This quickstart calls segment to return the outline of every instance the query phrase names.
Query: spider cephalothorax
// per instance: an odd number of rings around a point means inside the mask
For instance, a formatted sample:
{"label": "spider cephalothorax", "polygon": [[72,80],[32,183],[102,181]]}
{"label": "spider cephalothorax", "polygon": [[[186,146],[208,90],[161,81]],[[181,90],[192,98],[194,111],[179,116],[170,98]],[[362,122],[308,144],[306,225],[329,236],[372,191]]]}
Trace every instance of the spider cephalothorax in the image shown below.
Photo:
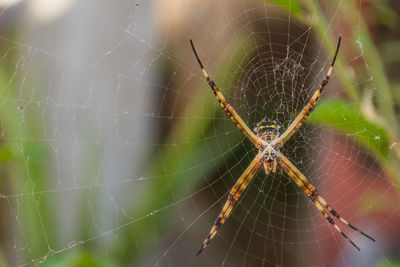
{"label": "spider cephalothorax", "polygon": [[270,142],[275,139],[279,136],[279,132],[280,126],[275,120],[271,120],[264,118],[261,122],[257,123],[257,124],[254,130],[256,132],[257,136],[258,137],[267,142]]}

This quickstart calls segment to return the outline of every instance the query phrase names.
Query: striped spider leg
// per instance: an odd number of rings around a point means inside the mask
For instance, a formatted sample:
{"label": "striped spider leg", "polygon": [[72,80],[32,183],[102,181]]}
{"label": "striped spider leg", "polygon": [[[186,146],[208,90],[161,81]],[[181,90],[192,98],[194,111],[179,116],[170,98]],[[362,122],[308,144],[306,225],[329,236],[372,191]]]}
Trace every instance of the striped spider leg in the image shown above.
{"label": "striped spider leg", "polygon": [[335,217],[341,221],[352,229],[360,233],[371,240],[375,241],[372,237],[361,231],[339,215],[338,212],[333,209],[319,194],[316,189],[300,171],[296,168],[294,164],[287,159],[283,154],[278,151],[276,154],[276,156],[278,163],[284,170],[293,180],[305,193],[310,199],[322,214],[326,218],[330,224],[332,224],[337,231],[346,239],[358,250],[360,249],[341,229],[335,222],[329,214],[329,212]]}
{"label": "striped spider leg", "polygon": [[220,227],[226,220],[229,216],[234,206],[237,202],[239,198],[242,194],[257,172],[262,165],[265,156],[266,150],[265,152],[261,152],[257,154],[250,164],[240,177],[232,188],[228,196],[228,198],[222,210],[218,216],[210,232],[204,241],[200,248],[196,254],[196,256],[200,254],[210,242],[211,240],[216,234]]}
{"label": "striped spider leg", "polygon": [[196,51],[192,40],[189,40],[194,54],[202,70],[203,74],[217,99],[226,115],[230,118],[237,128],[258,148],[261,149],[265,143],[256,136],[250,129],[234,109],[226,100],[222,93],[217,87],[214,81],[210,78],[205,69]]}
{"label": "striped spider leg", "polygon": [[329,69],[325,77],[322,81],[319,87],[315,92],[307,104],[293,121],[286,130],[279,138],[276,142],[281,148],[285,142],[302,126],[308,117],[314,109],[319,99],[321,94],[328,83],[333,71],[334,64],[336,60],[339,51],[341,40],[341,36],[339,36],[336,51]]}
{"label": "striped spider leg", "polygon": [[[199,255],[205,248],[216,234],[219,228],[226,220],[229,216],[234,206],[258,170],[264,163],[265,166],[265,156],[270,150],[263,151],[265,146],[267,143],[254,134],[233,108],[227,101],[214,82],[209,76],[204,67],[196,51],[192,40],[189,40],[194,54],[202,70],[203,74],[226,115],[230,118],[237,128],[259,149],[259,152],[238,180],[231,190],[227,200],[222,210],[216,220],[209,234],[198,251],[196,255]],[[276,160],[273,170],[274,173],[276,169]]]}

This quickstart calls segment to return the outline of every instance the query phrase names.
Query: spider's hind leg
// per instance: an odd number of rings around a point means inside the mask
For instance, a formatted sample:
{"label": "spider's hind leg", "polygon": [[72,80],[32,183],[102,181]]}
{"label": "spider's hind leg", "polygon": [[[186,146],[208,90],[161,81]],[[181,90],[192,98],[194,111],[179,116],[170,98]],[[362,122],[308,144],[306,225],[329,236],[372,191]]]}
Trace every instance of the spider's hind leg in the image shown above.
{"label": "spider's hind leg", "polygon": [[316,195],[316,196],[319,202],[334,216],[341,221],[346,225],[352,229],[360,233],[369,239],[373,241],[375,241],[375,239],[370,236],[357,228],[349,222],[339,215],[337,211],[332,208],[326,201],[325,199],[321,197],[317,192]]}

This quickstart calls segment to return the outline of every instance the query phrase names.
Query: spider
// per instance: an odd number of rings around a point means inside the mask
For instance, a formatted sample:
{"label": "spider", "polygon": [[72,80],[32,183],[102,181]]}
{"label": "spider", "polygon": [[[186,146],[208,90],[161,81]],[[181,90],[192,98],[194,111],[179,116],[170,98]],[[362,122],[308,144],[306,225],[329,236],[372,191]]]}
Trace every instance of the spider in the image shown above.
{"label": "spider", "polygon": [[231,105],[227,101],[212,79],[208,75],[196,51],[192,40],[189,40],[194,54],[210,87],[223,110],[236,126],[254,145],[258,149],[258,153],[237,181],[230,191],[228,198],[209,233],[195,256],[197,256],[202,252],[214,237],[221,226],[231,214],[232,210],[242,194],[262,165],[264,167],[266,174],[275,173],[278,164],[304,192],[322,214],[333,227],[358,250],[360,249],[341,229],[335,222],[331,215],[336,218],[349,227],[363,235],[369,239],[375,241],[372,237],[361,231],[339,215],[327,202],[324,198],[321,197],[316,189],[293,163],[280,152],[280,149],[290,138],[305,122],[314,109],[321,94],[331,77],[335,61],[339,51],[341,41],[341,37],[339,37],[335,53],[332,62],[324,79],[307,104],[297,116],[282,135],[279,134],[280,125],[276,121],[265,118],[256,125],[253,133]]}

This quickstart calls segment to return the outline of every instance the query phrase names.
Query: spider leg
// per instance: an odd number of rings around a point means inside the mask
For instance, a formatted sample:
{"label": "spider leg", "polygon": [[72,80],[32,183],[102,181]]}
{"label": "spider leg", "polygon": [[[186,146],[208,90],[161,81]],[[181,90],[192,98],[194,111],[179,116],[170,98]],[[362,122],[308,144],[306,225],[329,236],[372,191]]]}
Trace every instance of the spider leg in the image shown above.
{"label": "spider leg", "polygon": [[360,230],[343,218],[338,214],[338,212],[331,207],[324,198],[321,197],[316,189],[307,179],[301,172],[297,170],[297,168],[282,154],[280,154],[281,158],[282,161],[289,166],[290,166],[298,171],[298,175],[297,176],[302,182],[307,189],[311,192],[312,197],[314,197],[318,200],[320,204],[326,208],[330,213],[341,221],[348,226],[354,230],[357,231],[366,237],[373,241],[375,241],[375,239]]}
{"label": "spider leg", "polygon": [[341,37],[339,37],[337,46],[335,54],[329,69],[325,77],[322,81],[319,87],[315,92],[307,104],[298,115],[286,130],[279,138],[277,143],[281,146],[302,126],[305,122],[309,115],[311,114],[315,107],[319,98],[325,87],[327,85],[332,74],[333,69],[339,50],[341,41]]}
{"label": "spider leg", "polygon": [[334,216],[351,228],[356,231],[363,235],[369,239],[375,242],[375,239],[360,230],[343,218],[338,214],[338,212],[333,209],[318,193],[319,192],[315,192],[319,202]]}
{"label": "spider leg", "polygon": [[263,143],[250,129],[234,109],[227,101],[212,79],[208,75],[196,51],[192,40],[189,40],[194,54],[202,70],[203,74],[212,90],[218,101],[223,110],[226,114],[232,121],[239,130],[258,148],[260,149]]}
{"label": "spider leg", "polygon": [[257,155],[243,173],[237,181],[233,187],[230,192],[227,200],[222,210],[218,216],[215,222],[208,235],[201,246],[196,255],[197,256],[203,251],[213,238],[216,234],[220,227],[226,220],[229,216],[234,206],[237,202],[239,198],[242,194],[255,175],[262,164],[262,161],[265,153],[258,153]]}
{"label": "spider leg", "polygon": [[[357,228],[355,227],[344,219],[323,199],[319,194],[315,188],[301,172],[281,153],[277,154],[279,164],[285,171],[295,182],[306,194],[311,200],[318,209],[328,221],[329,223],[333,225],[336,230],[353,245],[356,249],[360,250],[358,246],[345,234],[329,215],[326,211],[327,210],[334,216],[340,220],[345,224],[354,230],[357,231],[366,237],[373,241],[375,241],[374,239]],[[324,206],[326,209],[325,211]]]}

